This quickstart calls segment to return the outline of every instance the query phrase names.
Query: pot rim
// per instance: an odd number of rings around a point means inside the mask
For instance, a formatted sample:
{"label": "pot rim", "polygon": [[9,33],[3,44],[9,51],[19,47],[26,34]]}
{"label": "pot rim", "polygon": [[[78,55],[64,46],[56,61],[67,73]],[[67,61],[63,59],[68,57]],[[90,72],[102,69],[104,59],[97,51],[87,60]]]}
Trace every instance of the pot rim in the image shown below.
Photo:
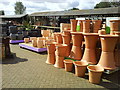
{"label": "pot rim", "polygon": [[[104,68],[102,66],[98,65],[90,65],[88,66],[87,65],[87,69],[90,71],[97,72],[104,72]],[[93,70],[88,67],[99,67],[101,70]]]}
{"label": "pot rim", "polygon": [[65,59],[64,62],[67,63],[73,63],[73,61],[69,59]]}
{"label": "pot rim", "polygon": [[[73,64],[76,66],[87,66],[89,64],[85,61],[73,61]],[[83,63],[81,62],[85,63],[87,63],[82,65],[83,64],[77,64],[74,62],[78,62]]]}

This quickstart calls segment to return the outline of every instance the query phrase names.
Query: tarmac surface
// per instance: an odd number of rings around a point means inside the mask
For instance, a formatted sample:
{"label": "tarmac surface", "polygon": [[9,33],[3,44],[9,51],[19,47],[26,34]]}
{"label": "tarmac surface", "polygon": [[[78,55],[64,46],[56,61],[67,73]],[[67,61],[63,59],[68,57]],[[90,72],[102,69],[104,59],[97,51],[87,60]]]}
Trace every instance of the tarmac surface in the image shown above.
{"label": "tarmac surface", "polygon": [[2,88],[75,88],[73,89],[85,88],[90,89],[95,88],[93,89],[99,88],[106,89],[115,88],[120,90],[120,70],[114,73],[108,75],[108,74],[103,73],[102,75],[102,79],[100,84],[94,84],[90,83],[88,79],[89,77],[87,71],[85,77],[83,78],[75,76],[74,71],[74,70],[71,72],[67,72],[63,69],[65,68],[61,69],[57,68],[52,65],[49,65],[45,63],[45,62],[47,58],[47,54],[46,52],[40,53],[38,53],[25,49],[19,47],[18,44],[13,44],[15,45],[10,45],[12,54],[14,55],[14,58],[2,60]]}

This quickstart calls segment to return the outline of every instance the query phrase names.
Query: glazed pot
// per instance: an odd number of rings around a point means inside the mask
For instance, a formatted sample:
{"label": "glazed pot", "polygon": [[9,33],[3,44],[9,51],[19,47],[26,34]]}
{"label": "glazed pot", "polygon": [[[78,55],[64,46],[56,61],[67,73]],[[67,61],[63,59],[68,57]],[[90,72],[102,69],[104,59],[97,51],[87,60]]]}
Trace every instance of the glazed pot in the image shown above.
{"label": "glazed pot", "polygon": [[33,47],[37,47],[37,40],[33,39],[35,40],[32,40],[32,45]]}
{"label": "glazed pot", "polygon": [[29,38],[24,38],[24,42],[26,43],[29,43]]}
{"label": "glazed pot", "polygon": [[110,30],[113,31],[114,30],[119,31],[120,29],[120,20],[111,20],[110,23]]}
{"label": "glazed pot", "polygon": [[87,67],[89,71],[89,81],[90,83],[99,84],[101,79],[102,74],[104,71],[104,70],[101,66],[97,65],[89,65],[91,66],[87,66]]}
{"label": "glazed pot", "polygon": [[53,53],[48,53],[47,59],[46,62],[48,64],[55,64],[55,52]]}
{"label": "glazed pot", "polygon": [[71,26],[71,30],[72,32],[76,32],[76,28],[78,20],[70,19]]}
{"label": "glazed pot", "polygon": [[[118,37],[119,36],[113,35],[100,35],[101,39],[102,53],[100,57],[100,59],[98,63],[98,65],[102,66],[104,69],[112,70],[116,68],[115,64],[114,55],[113,50],[114,52],[115,47]],[[110,42],[112,43],[109,43]]]}
{"label": "glazed pot", "polygon": [[56,60],[54,66],[55,67],[60,68],[64,68],[64,64],[63,60],[64,62],[64,57],[58,56],[56,56]]}
{"label": "glazed pot", "polygon": [[84,77],[85,76],[86,68],[88,64],[87,62],[81,61],[76,61],[74,62],[73,62],[75,66],[75,75],[80,77]]}
{"label": "glazed pot", "polygon": [[67,51],[66,47],[69,45],[65,44],[56,44],[56,54],[59,56],[64,57],[66,54],[66,49]]}
{"label": "glazed pot", "polygon": [[64,60],[65,71],[68,71],[69,72],[73,70],[73,61],[68,59]]}
{"label": "glazed pot", "polygon": [[43,41],[41,40],[37,40],[37,48],[43,48],[44,44],[43,46]]}
{"label": "glazed pot", "polygon": [[61,33],[60,33],[56,35],[56,41],[58,44],[62,44],[63,42]]}
{"label": "glazed pot", "polygon": [[78,20],[76,30],[78,32],[83,32],[83,21],[82,20]]}

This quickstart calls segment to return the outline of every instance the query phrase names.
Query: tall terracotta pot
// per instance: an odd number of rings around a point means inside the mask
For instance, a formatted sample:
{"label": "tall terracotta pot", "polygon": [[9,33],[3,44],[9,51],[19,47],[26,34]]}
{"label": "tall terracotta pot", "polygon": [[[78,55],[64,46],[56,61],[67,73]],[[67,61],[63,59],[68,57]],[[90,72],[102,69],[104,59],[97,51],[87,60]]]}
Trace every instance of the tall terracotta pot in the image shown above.
{"label": "tall terracotta pot", "polygon": [[37,48],[43,48],[44,44],[43,46],[43,41],[41,40],[37,40]]}
{"label": "tall terracotta pot", "polygon": [[87,67],[89,71],[89,82],[96,84],[99,84],[101,79],[101,76],[104,71],[104,69],[100,66],[96,65],[92,65]]}
{"label": "tall terracotta pot", "polygon": [[37,40],[32,40],[32,45],[33,47],[37,47]]}
{"label": "tall terracotta pot", "polygon": [[56,41],[58,44],[62,44],[63,43],[62,34],[60,33],[56,35]]}
{"label": "tall terracotta pot", "polygon": [[24,42],[26,43],[29,43],[29,38],[24,38]]}
{"label": "tall terracotta pot", "polygon": [[57,54],[56,59],[54,66],[55,67],[60,68],[64,68],[64,57],[58,56]]}
{"label": "tall terracotta pot", "polygon": [[117,30],[115,31],[120,31],[120,20],[111,20],[110,23],[110,30],[112,31]]}
{"label": "tall terracotta pot", "polygon": [[73,61],[68,59],[66,59],[65,61],[64,59],[65,71],[68,71],[69,72],[73,70]]}
{"label": "tall terracotta pot", "polygon": [[93,33],[98,33],[98,31],[101,27],[101,25],[102,21],[100,20],[92,20],[93,26]]}
{"label": "tall terracotta pot", "polygon": [[68,44],[69,45],[71,41],[71,39],[69,35],[62,35],[63,40],[63,44]]}
{"label": "tall terracotta pot", "polygon": [[85,33],[89,33],[90,31],[91,26],[90,28],[90,26],[91,20],[83,20],[83,32]]}
{"label": "tall terracotta pot", "polygon": [[76,61],[74,62],[73,62],[75,66],[75,75],[77,76],[84,77],[85,76],[86,68],[88,64],[87,62],[81,61]]}
{"label": "tall terracotta pot", "polygon": [[79,20],[70,19],[71,26],[71,30],[72,32],[76,32],[77,21]]}
{"label": "tall terracotta pot", "polygon": [[118,37],[119,36],[113,35],[100,35],[101,39],[102,53],[100,59],[98,63],[98,65],[102,66],[104,69],[112,70],[116,68],[115,64],[114,55],[113,50],[114,52],[115,47]]}

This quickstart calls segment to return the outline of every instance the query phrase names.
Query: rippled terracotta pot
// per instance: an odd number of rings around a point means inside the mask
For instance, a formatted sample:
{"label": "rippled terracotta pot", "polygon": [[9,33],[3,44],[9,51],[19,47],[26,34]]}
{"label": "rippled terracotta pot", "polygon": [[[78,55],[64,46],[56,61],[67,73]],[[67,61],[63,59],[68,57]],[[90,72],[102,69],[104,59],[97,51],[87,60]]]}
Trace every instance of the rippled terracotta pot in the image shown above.
{"label": "rippled terracotta pot", "polygon": [[69,72],[73,70],[73,61],[68,59],[66,59],[65,61],[64,59],[65,71],[68,71]]}
{"label": "rippled terracotta pot", "polygon": [[102,66],[105,70],[106,69],[111,70],[116,68],[115,63],[114,55],[113,50],[114,52],[115,47],[118,37],[117,35],[100,35],[101,39],[101,40],[102,51],[100,59],[98,63],[98,65]]}
{"label": "rippled terracotta pot", "polygon": [[24,38],[24,42],[26,43],[29,43],[29,38]]}
{"label": "rippled terracotta pot", "polygon": [[93,33],[98,33],[98,31],[101,27],[102,21],[100,20],[92,20],[93,26]]}
{"label": "rippled terracotta pot", "polygon": [[72,36],[73,44],[71,52],[69,57],[74,59],[79,60],[82,58],[82,52],[81,48],[83,37],[83,36],[81,32],[71,32]]}
{"label": "rippled terracotta pot", "polygon": [[104,72],[104,68],[100,67],[102,66],[96,65],[91,65],[87,67],[89,71],[89,82],[96,84],[99,84],[101,79],[102,73]]}
{"label": "rippled terracotta pot", "polygon": [[63,43],[62,34],[63,33],[60,33],[56,35],[56,41],[58,44],[62,44]]}
{"label": "rippled terracotta pot", "polygon": [[112,31],[116,30],[119,31],[120,29],[120,20],[111,20],[110,23],[110,30]]}
{"label": "rippled terracotta pot", "polygon": [[76,61],[74,62],[73,62],[75,66],[75,75],[80,77],[84,77],[85,76],[86,68],[88,64],[87,62],[81,61]]}
{"label": "rippled terracotta pot", "polygon": [[32,40],[32,45],[33,47],[37,47],[37,40]]}
{"label": "rippled terracotta pot", "polygon": [[78,20],[70,19],[71,26],[71,30],[72,32],[76,32],[76,28]]}
{"label": "rippled terracotta pot", "polygon": [[44,44],[43,46],[43,40],[37,40],[37,48],[43,48]]}
{"label": "rippled terracotta pot", "polygon": [[56,54],[59,56],[64,57],[66,54],[67,49],[65,48],[69,45],[65,44],[56,44]]}
{"label": "rippled terracotta pot", "polygon": [[57,54],[56,59],[54,66],[55,67],[60,68],[64,68],[64,57],[58,56]]}
{"label": "rippled terracotta pot", "polygon": [[97,63],[96,58],[96,56],[95,51],[97,42],[99,38],[99,35],[96,33],[84,33],[83,36],[84,34],[85,44],[85,49],[82,59],[84,61],[86,61],[91,64],[96,64]]}

